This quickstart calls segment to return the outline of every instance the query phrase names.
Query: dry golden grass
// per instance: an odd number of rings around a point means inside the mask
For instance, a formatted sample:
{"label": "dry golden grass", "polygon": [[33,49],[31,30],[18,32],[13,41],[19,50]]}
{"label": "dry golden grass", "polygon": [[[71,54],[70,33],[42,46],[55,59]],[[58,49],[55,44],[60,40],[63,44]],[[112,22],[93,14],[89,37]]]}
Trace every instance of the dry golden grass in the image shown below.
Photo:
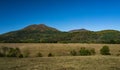
{"label": "dry golden grass", "polygon": [[27,49],[29,52],[30,50],[30,56],[32,56],[36,55],[37,52],[40,52],[44,55],[42,56],[47,56],[49,52],[50,53],[51,53],[55,55],[56,56],[69,56],[70,55],[70,51],[73,50],[80,51],[78,50],[82,47],[91,48],[95,48],[96,54],[96,55],[100,55],[99,51],[102,47],[102,46],[106,45],[109,46],[110,50],[112,55],[115,55],[120,53],[119,50],[120,52],[120,44],[87,44],[73,43],[65,44],[57,43],[53,44],[55,43],[48,44],[50,43],[0,43],[0,46],[14,47],[18,47],[23,51]]}
{"label": "dry golden grass", "polygon": [[36,58],[38,57],[34,58],[20,58],[22,59],[18,58],[0,58],[0,70],[120,70],[120,57],[114,56],[62,56],[60,57],[42,57]]}
{"label": "dry golden grass", "polygon": [[[37,57],[19,58],[0,58],[0,70],[120,70],[120,66],[119,68],[120,62],[120,56],[114,56],[119,53],[120,53],[120,44],[81,44],[77,43],[63,44],[53,44],[45,43],[47,44],[41,43],[42,44],[38,43],[0,43],[0,46],[15,47],[17,47],[21,49],[23,53],[24,50],[29,50],[30,52],[30,56],[32,56],[36,55],[37,52],[41,52],[42,53],[44,57]],[[96,52],[96,55],[94,56],[68,56],[70,55],[70,51],[74,49],[74,50],[79,51],[79,49],[82,47],[91,48],[95,48]],[[109,46],[109,47],[111,51],[112,55],[108,56],[104,56],[100,55],[99,50],[105,45]],[[50,52],[56,56],[54,57],[46,57]]]}

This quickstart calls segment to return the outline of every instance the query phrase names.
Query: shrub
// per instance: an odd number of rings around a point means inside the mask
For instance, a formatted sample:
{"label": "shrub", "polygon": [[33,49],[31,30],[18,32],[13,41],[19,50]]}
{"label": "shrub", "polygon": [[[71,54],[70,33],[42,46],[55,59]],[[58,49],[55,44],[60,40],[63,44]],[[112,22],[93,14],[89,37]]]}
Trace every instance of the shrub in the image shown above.
{"label": "shrub", "polygon": [[22,55],[20,49],[18,48],[13,49],[15,48],[9,48],[9,49],[6,56],[9,57],[18,57]]}
{"label": "shrub", "polygon": [[36,55],[36,57],[42,57],[42,55],[39,51]]}
{"label": "shrub", "polygon": [[22,55],[20,49],[18,48],[13,48],[7,47],[3,47],[1,48],[0,49],[0,57],[18,57]]}
{"label": "shrub", "polygon": [[92,55],[91,54],[91,52],[87,49],[84,47],[83,47],[79,50],[79,54],[82,56]]}
{"label": "shrub", "polygon": [[74,50],[70,51],[70,53],[72,56],[76,56],[77,54],[78,53]]}
{"label": "shrub", "polygon": [[49,52],[48,57],[52,57],[53,55],[54,54],[50,53]]}
{"label": "shrub", "polygon": [[23,54],[21,54],[17,57],[22,58],[23,58]]}
{"label": "shrub", "polygon": [[8,57],[16,57],[16,52],[14,48],[9,48],[9,49],[6,55]]}
{"label": "shrub", "polygon": [[79,53],[81,56],[94,55],[96,54],[94,53],[96,53],[94,48],[86,49],[85,47],[81,47],[80,51],[79,49]]}
{"label": "shrub", "polygon": [[110,55],[110,50],[108,46],[104,46],[100,49],[100,53],[103,55]]}
{"label": "shrub", "polygon": [[15,48],[15,51],[16,57],[22,58],[23,56],[21,53],[20,49],[19,48]]}

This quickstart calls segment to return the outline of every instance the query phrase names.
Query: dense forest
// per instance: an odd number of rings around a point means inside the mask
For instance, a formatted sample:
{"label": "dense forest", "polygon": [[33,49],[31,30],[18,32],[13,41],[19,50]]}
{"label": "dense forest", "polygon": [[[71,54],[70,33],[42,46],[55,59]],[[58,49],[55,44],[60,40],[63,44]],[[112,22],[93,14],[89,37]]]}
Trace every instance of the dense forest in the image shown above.
{"label": "dense forest", "polygon": [[0,43],[105,43],[116,44],[120,44],[120,31],[114,30],[108,30],[96,31],[92,31],[84,29],[73,30],[66,32],[60,31],[54,28],[50,27],[47,26],[43,24],[38,24],[40,25],[31,25],[24,28],[20,30],[10,32],[3,34],[0,35]]}

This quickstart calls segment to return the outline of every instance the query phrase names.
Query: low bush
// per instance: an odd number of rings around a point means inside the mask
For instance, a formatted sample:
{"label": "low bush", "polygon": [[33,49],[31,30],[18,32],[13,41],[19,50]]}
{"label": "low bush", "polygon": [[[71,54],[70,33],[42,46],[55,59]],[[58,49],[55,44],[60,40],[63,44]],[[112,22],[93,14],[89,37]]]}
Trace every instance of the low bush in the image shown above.
{"label": "low bush", "polygon": [[0,50],[0,57],[21,57],[22,56],[21,52],[19,48],[15,48],[5,47],[1,47]]}
{"label": "low bush", "polygon": [[108,46],[104,46],[100,49],[100,53],[103,55],[111,55],[110,52],[110,50]]}
{"label": "low bush", "polygon": [[23,58],[23,54],[21,54],[20,53],[19,58]]}
{"label": "low bush", "polygon": [[50,53],[49,52],[48,57],[53,57],[53,55],[54,54]]}
{"label": "low bush", "polygon": [[79,55],[84,56],[91,55],[95,55],[96,51],[95,53],[95,49],[91,48],[93,49],[86,49],[85,47],[81,47],[81,49],[79,51]]}

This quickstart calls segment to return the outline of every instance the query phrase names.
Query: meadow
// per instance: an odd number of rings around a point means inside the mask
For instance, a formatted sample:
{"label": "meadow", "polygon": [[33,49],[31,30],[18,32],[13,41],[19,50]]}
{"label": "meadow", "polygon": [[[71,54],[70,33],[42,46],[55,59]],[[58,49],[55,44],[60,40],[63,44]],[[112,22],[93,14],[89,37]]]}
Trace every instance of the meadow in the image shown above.
{"label": "meadow", "polygon": [[[73,43],[65,44],[57,43],[59,44],[50,43],[52,44],[46,43],[0,43],[1,48],[3,46],[11,47],[15,48],[16,47],[20,48],[23,53],[26,50],[30,52],[30,57],[24,58],[17,58],[9,57],[11,58],[5,57],[1,57],[0,60],[0,70],[120,70],[120,66],[119,68],[120,62],[120,56],[117,56],[117,54],[120,54],[120,44],[87,44]],[[73,50],[80,51],[78,50],[82,47],[91,48],[95,48],[96,54],[97,55],[85,56],[72,56],[70,55],[70,51]],[[105,45],[109,46],[111,55],[105,56],[101,55],[99,51],[104,45]],[[37,52],[41,52],[43,56],[44,57],[35,57],[35,56]],[[55,56],[53,57],[47,57],[48,53],[51,53]]]}
{"label": "meadow", "polygon": [[119,68],[120,62],[120,57],[112,56],[71,56],[73,57],[69,56],[63,56],[59,57],[44,57],[28,58],[0,58],[0,70],[120,70],[120,66]]}
{"label": "meadow", "polygon": [[109,46],[111,54],[114,55],[116,55],[120,53],[120,44],[87,44],[73,43],[64,44],[58,43],[0,43],[0,47],[4,46],[16,48],[16,47],[20,48],[22,52],[27,51],[29,51],[31,57],[35,55],[36,55],[37,52],[41,52],[45,58],[48,54],[49,53],[51,53],[55,55],[56,56],[69,56],[70,55],[70,51],[74,50],[79,51],[81,47],[92,48],[94,48],[96,52],[96,55],[100,55],[100,50],[103,46],[107,45],[105,46]]}

